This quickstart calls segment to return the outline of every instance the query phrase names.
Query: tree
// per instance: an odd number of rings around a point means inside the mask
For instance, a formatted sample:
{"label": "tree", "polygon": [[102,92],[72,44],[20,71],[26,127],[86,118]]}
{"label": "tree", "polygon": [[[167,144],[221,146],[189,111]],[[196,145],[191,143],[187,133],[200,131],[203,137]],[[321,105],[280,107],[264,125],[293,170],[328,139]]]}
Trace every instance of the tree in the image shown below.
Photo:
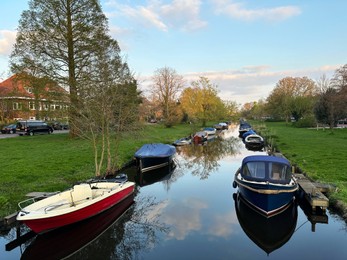
{"label": "tree", "polygon": [[338,97],[338,93],[336,89],[330,87],[326,89],[320,94],[318,101],[315,103],[314,112],[316,118],[318,122],[329,125],[331,129],[333,128],[336,121],[340,118],[341,114],[339,107],[337,104]]}
{"label": "tree", "polygon": [[318,91],[314,81],[306,77],[297,77],[295,78],[291,77],[287,77],[280,80],[267,99],[267,107],[273,116],[277,117],[283,117],[287,121],[293,116],[297,120],[307,113],[312,113],[313,105],[312,98],[316,96]]}
{"label": "tree", "polygon": [[184,80],[182,76],[178,74],[174,69],[167,67],[162,68],[158,69],[154,72],[153,81],[153,86],[152,90],[153,98],[158,100],[160,103],[163,117],[165,121],[166,126],[169,127],[178,120],[178,94],[182,89],[184,85]]}
{"label": "tree", "polygon": [[[88,68],[96,58],[97,51],[104,47],[99,43],[106,39],[111,38],[107,35],[108,29],[107,20],[101,9],[98,0],[30,0],[29,5],[29,9],[23,12],[20,19],[16,41],[11,57],[11,68],[14,73],[25,71],[29,74],[34,70],[37,74],[36,76],[42,77],[46,76],[55,81],[62,86],[68,86],[70,95],[70,123],[76,119],[80,105],[80,94],[86,80],[89,76],[87,72],[91,70]],[[73,137],[76,132],[73,127],[70,132]]]}
{"label": "tree", "polygon": [[341,116],[343,117],[347,117],[347,64],[336,70],[334,75],[332,79],[331,80],[331,86],[338,90],[338,97],[336,101],[337,101],[339,105],[339,109],[341,110]]}
{"label": "tree", "polygon": [[140,102],[140,93],[137,89],[137,83],[134,79],[126,63],[123,63],[119,55],[119,48],[117,42],[111,39],[103,39],[102,46],[96,54],[96,58],[93,62],[93,66],[89,67],[88,79],[84,83],[83,91],[80,92],[81,96],[80,113],[74,122],[76,122],[75,128],[78,135],[87,139],[91,140],[94,148],[95,172],[97,176],[101,175],[101,171],[105,168],[106,174],[113,174],[118,167],[118,147],[119,141],[125,131],[128,133],[137,129],[138,115],[138,105]]}
{"label": "tree", "polygon": [[208,120],[212,120],[221,119],[227,116],[228,111],[223,102],[217,95],[218,91],[216,86],[211,83],[207,77],[201,77],[197,80],[192,82],[190,87],[186,88],[181,95],[180,101],[183,111],[188,114],[189,118],[195,120],[195,119],[202,122],[202,126],[205,126]]}

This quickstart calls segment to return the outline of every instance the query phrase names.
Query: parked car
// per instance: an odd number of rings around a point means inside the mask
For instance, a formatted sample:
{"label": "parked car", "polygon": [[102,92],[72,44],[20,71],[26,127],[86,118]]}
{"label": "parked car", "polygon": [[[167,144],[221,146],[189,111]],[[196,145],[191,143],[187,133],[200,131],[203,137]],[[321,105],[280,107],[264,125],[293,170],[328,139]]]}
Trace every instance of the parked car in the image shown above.
{"label": "parked car", "polygon": [[47,124],[46,122],[37,120],[24,120],[22,121],[18,121],[17,124],[17,132],[21,135],[30,135],[32,136],[36,134],[41,134],[45,133],[50,134],[54,131],[52,127]]}
{"label": "parked car", "polygon": [[63,125],[59,122],[57,121],[55,121],[49,124],[54,130],[62,130],[63,129]]}
{"label": "parked car", "polygon": [[16,124],[12,124],[5,126],[1,129],[1,133],[4,134],[11,134],[16,133]]}

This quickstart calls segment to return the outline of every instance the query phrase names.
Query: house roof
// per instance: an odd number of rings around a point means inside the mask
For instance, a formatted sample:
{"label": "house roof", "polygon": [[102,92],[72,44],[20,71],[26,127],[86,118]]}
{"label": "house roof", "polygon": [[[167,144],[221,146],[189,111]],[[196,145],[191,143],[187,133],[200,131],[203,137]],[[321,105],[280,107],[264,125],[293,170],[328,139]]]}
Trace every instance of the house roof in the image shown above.
{"label": "house roof", "polygon": [[[34,94],[30,92],[30,87],[27,86],[30,84],[26,84],[24,79],[22,79],[16,74],[0,83],[0,97],[12,97],[31,98],[35,98]],[[53,91],[54,92],[62,94],[67,94],[67,91],[61,87],[58,86],[54,84],[46,84],[45,89],[45,90],[41,95],[40,93],[40,98],[45,98],[49,96],[49,92]]]}

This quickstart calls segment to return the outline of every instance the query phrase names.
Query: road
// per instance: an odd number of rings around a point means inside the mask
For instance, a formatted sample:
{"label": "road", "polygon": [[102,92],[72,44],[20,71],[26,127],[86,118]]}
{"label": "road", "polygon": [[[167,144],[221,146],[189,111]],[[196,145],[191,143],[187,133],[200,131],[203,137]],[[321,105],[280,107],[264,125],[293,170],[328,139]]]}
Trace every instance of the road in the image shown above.
{"label": "road", "polygon": [[[1,134],[0,132],[0,139],[11,138],[17,137],[20,135],[18,134]],[[70,131],[68,130],[56,130],[52,132],[54,133],[52,134],[58,134],[67,133]]]}

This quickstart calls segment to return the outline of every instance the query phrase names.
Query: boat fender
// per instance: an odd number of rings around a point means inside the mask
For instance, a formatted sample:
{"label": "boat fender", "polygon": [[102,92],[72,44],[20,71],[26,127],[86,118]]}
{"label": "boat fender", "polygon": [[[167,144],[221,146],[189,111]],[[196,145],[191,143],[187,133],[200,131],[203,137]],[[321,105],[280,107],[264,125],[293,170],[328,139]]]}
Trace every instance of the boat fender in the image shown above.
{"label": "boat fender", "polygon": [[237,187],[237,184],[234,180],[232,185],[234,189],[235,188]]}

